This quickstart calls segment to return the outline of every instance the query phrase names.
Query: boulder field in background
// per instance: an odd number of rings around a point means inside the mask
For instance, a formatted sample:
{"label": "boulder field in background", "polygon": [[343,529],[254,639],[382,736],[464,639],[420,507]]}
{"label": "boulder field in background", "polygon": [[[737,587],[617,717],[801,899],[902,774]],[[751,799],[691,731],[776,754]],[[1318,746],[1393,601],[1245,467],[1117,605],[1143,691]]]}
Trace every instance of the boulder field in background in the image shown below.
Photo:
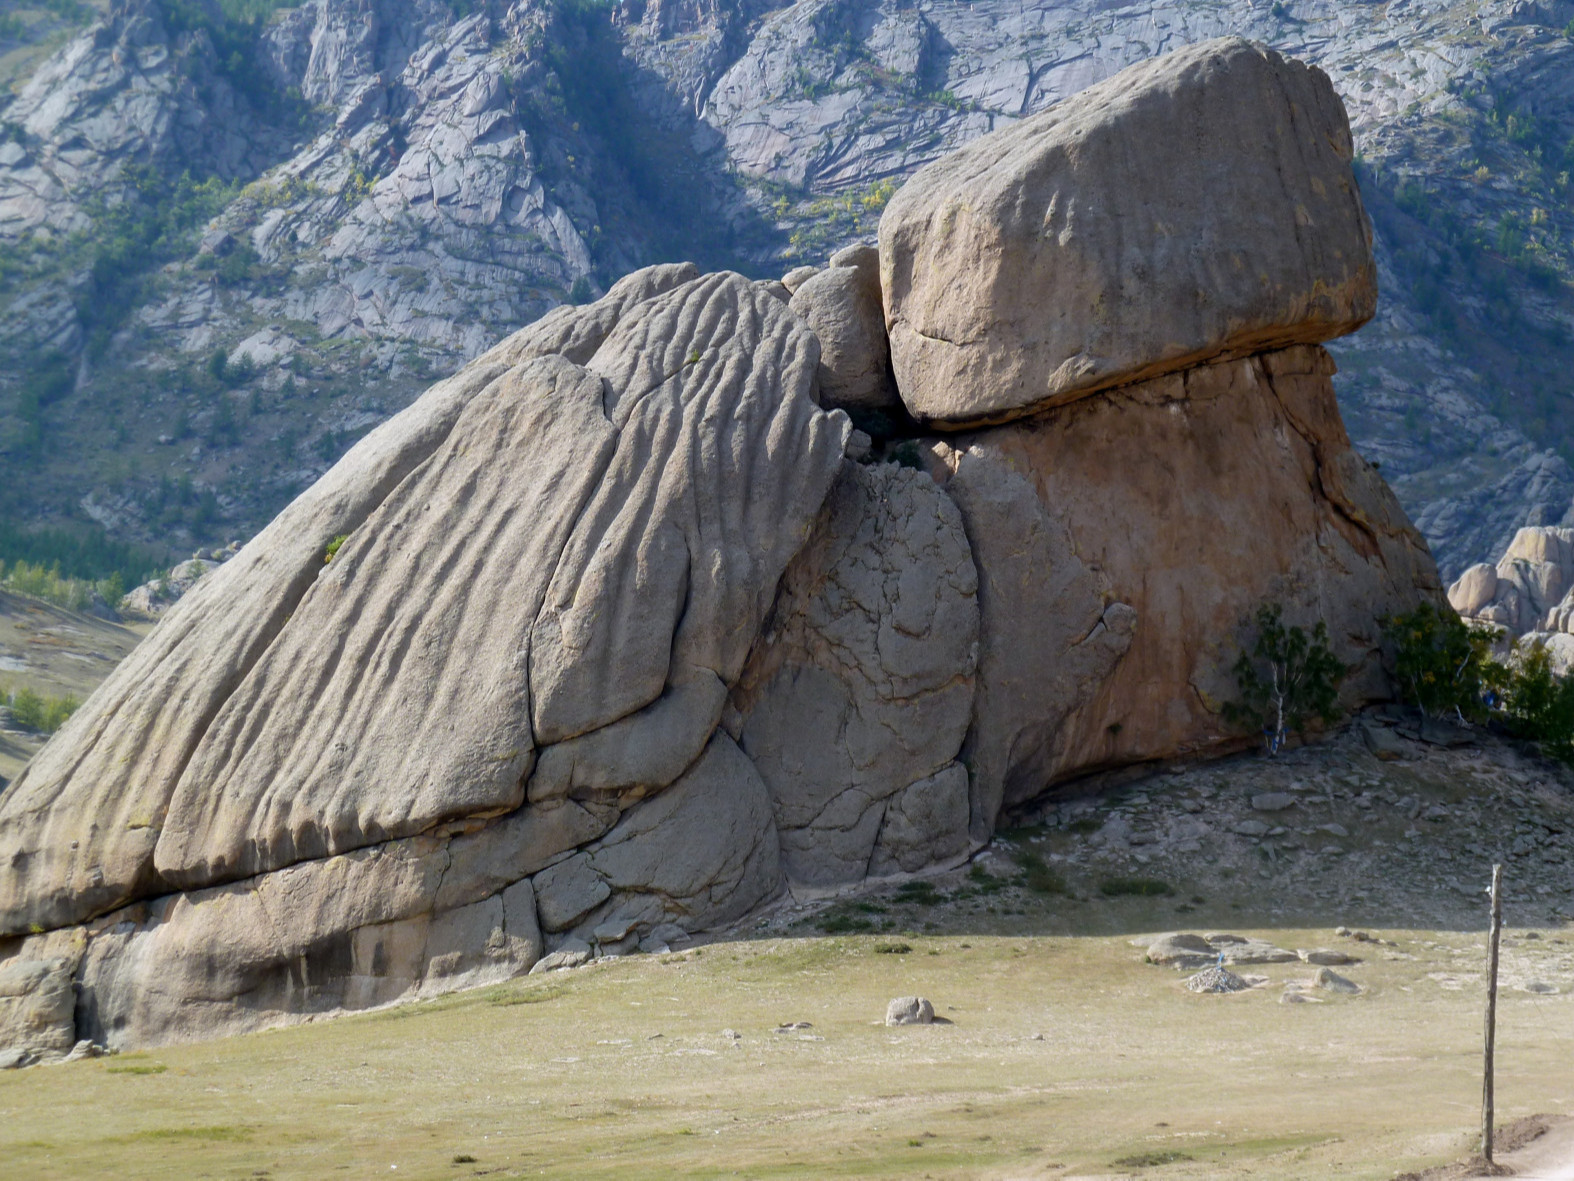
{"label": "boulder field in background", "polygon": [[1520,529],[1497,564],[1479,563],[1468,568],[1448,589],[1448,601],[1465,620],[1499,629],[1510,639],[1522,639],[1545,645],[1559,674],[1574,672],[1574,528],[1555,526],[1528,526]]}
{"label": "boulder field in background", "polygon": [[1044,111],[979,139],[915,173],[891,200],[879,226],[881,275],[895,381],[912,416],[940,427],[995,422],[1210,359],[1327,340],[1354,330],[1375,314],[1377,292],[1370,229],[1352,170],[1353,148],[1344,108],[1323,72],[1238,37],[1196,44],[1128,69]]}
{"label": "boulder field in background", "polygon": [[[933,371],[893,385],[873,251],[856,248],[774,284],[672,264],[630,274],[593,305],[558,309],[499,344],[362,441],[247,546],[197,583],[0,797],[0,1063],[58,1057],[83,1037],[118,1048],[190,1039],[469,986],[732,923],[789,891],[801,896],[958,863],[990,837],[1001,819],[1061,781],[1124,764],[1238,749],[1245,741],[1219,715],[1255,607],[1276,599],[1293,623],[1327,619],[1336,651],[1356,669],[1343,691],[1350,706],[1387,696],[1375,653],[1377,617],[1441,597],[1431,558],[1378,475],[1351,450],[1333,397],[1331,361],[1312,341],[1339,325],[1372,267],[1354,192],[1323,187],[1328,202],[1354,201],[1354,224],[1321,217],[1250,225],[1228,253],[1173,275],[1172,244],[1138,233],[1109,264],[1137,276],[1104,296],[1141,305],[1107,340],[1143,379],[1043,410],[1042,399],[1000,403],[1007,425],[870,444],[843,409],[895,426]],[[1231,137],[1203,90],[1233,76],[1291,78],[1290,108],[1324,95],[1320,79],[1242,42],[1196,46],[1073,108],[1087,144],[1114,143],[1156,76],[1203,148]],[[955,311],[999,327],[968,344],[976,378],[1010,369],[1035,309],[1049,338],[1091,288],[1056,281],[1019,296],[984,284],[954,291]],[[1240,177],[1177,173],[1218,193],[1156,187],[1115,152],[1092,174],[1116,203],[1146,191],[1147,217],[1172,228],[1236,197]],[[1157,318],[1175,303],[1178,282],[1209,310],[1272,308],[1195,366]],[[1339,149],[1312,132],[1342,123],[1320,107],[1316,122],[1239,135],[1244,177],[1283,167],[1297,134],[1314,162]],[[1352,281],[1328,298],[1300,299],[1285,259],[1324,261],[1351,251]],[[901,243],[946,264],[893,203]],[[970,224],[1004,208],[986,175]],[[1284,174],[1316,193],[1310,164]],[[896,273],[884,232],[879,271]],[[982,141],[1011,156],[1011,134]]]}

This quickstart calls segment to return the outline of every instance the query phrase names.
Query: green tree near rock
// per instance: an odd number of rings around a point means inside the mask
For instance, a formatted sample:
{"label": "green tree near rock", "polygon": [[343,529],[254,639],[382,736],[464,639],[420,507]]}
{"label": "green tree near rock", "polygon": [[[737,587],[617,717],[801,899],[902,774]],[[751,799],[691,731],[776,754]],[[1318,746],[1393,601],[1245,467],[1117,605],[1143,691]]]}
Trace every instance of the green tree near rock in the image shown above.
{"label": "green tree near rock", "polygon": [[80,704],[75,697],[69,695],[57,697],[39,693],[25,686],[7,693],[0,693],[0,703],[8,707],[14,724],[45,734],[51,734],[60,728]]}
{"label": "green tree near rock", "polygon": [[1495,725],[1515,737],[1535,743],[1548,755],[1574,764],[1574,679],[1555,673],[1550,652],[1540,640],[1511,644],[1503,661],[1493,653],[1503,636],[1493,628],[1467,624],[1450,609],[1424,603],[1411,612],[1382,620],[1384,635],[1392,650],[1394,673],[1401,700],[1430,716],[1453,715],[1461,720]]}
{"label": "green tree near rock", "polygon": [[1262,735],[1266,754],[1275,756],[1292,733],[1300,733],[1314,718],[1328,725],[1338,718],[1338,689],[1349,669],[1330,649],[1326,623],[1320,619],[1309,634],[1299,625],[1285,625],[1281,605],[1272,602],[1259,607],[1255,619],[1257,634],[1251,651],[1243,651],[1233,667],[1242,699],[1224,705],[1225,719]]}
{"label": "green tree near rock", "polygon": [[1381,620],[1383,635],[1394,655],[1394,678],[1404,701],[1419,708],[1424,716],[1441,717],[1451,714],[1462,719],[1483,721],[1490,711],[1493,695],[1500,695],[1506,686],[1508,669],[1494,660],[1491,652],[1499,637],[1493,628],[1467,625],[1453,610],[1424,602],[1410,612]]}

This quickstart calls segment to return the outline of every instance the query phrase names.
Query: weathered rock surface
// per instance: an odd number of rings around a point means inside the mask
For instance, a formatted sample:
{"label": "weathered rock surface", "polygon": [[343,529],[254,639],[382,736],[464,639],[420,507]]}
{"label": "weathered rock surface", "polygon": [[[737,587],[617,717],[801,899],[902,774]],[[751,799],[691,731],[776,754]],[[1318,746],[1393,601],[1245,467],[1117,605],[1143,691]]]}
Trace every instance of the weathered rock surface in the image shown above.
{"label": "weathered rock surface", "polygon": [[[154,860],[161,881],[178,888],[195,888],[424,831],[442,820],[509,811],[523,801],[523,779],[535,761],[526,678],[530,631],[562,548],[618,444],[618,434],[602,414],[602,380],[565,360],[545,357],[514,369],[473,398],[436,455],[396,489],[354,532],[295,607],[288,624],[227,698],[193,752],[169,805]],[[465,718],[464,727],[433,725],[438,718]]]}
{"label": "weathered rock surface", "polygon": [[1350,995],[1359,994],[1362,990],[1358,984],[1334,972],[1330,968],[1321,967],[1310,982],[1310,986],[1327,991]]}
{"label": "weathered rock surface", "polygon": [[165,577],[139,585],[126,594],[119,605],[120,610],[131,616],[152,619],[158,618],[194,586],[199,579],[218,563],[213,560],[193,558],[173,566]]}
{"label": "weathered rock surface", "polygon": [[206,577],[166,615],[159,628],[106,680],[0,799],[0,933],[80,921],[160,889],[152,855],[178,781],[216,714],[248,671],[258,662],[321,571],[327,543],[361,525],[379,503],[437,447],[469,399],[503,372],[502,365],[470,368],[438,385],[418,403],[371,434],[236,556]]}
{"label": "weathered rock surface", "polygon": [[888,1026],[896,1026],[920,1024],[932,1024],[935,1019],[933,1005],[927,998],[912,996],[896,998],[889,1002],[884,1022]]}
{"label": "weathered rock surface", "polygon": [[[65,1055],[74,1048],[76,995],[74,977],[80,953],[34,958],[47,949],[25,946],[19,954],[0,962],[0,1049],[0,1055],[10,1056],[9,1066],[26,1065],[34,1061]],[[27,941],[34,944],[61,942],[47,938]]]}
{"label": "weathered rock surface", "polygon": [[741,719],[740,741],[770,789],[788,875],[794,882],[817,887],[855,882],[879,868],[938,862],[967,851],[965,829],[954,825],[957,806],[966,799],[966,772],[954,765],[972,714],[978,641],[978,577],[959,510],[925,474],[895,465],[864,466],[848,462],[831,494],[817,532],[787,570],[770,630],[763,636],[733,697]]}
{"label": "weathered rock surface", "polygon": [[[94,698],[0,803],[5,931],[62,926],[132,903],[96,925],[78,974],[83,1009],[56,1038],[67,1051],[76,1032],[117,1045],[176,1040],[495,979],[527,970],[543,952],[540,931],[620,914],[645,926],[675,919],[697,929],[734,919],[782,888],[769,796],[751,763],[726,736],[710,737],[789,559],[800,548],[841,465],[848,424],[813,405],[818,343],[781,302],[740,277],[672,267],[629,277],[602,304],[527,329],[371,436],[239,556],[210,573]],[[25,948],[0,961],[28,987],[5,1017],[7,1041],[56,990]],[[536,750],[561,772],[523,807]],[[79,800],[115,810],[69,818]],[[326,564],[327,540],[350,535]]]}
{"label": "weathered rock surface", "polygon": [[612,890],[608,913],[644,922],[648,929],[666,920],[690,930],[703,930],[733,921],[782,890],[777,840],[768,795],[755,767],[726,734],[715,734],[701,758],[669,789],[631,809],[611,832],[583,853],[592,869]]}
{"label": "weathered rock surface", "polygon": [[1376,308],[1376,273],[1368,224],[1351,169],[1353,151],[1344,110],[1323,73],[1237,38],[1203,43],[1129,69],[1011,128],[996,132],[917,172],[889,204],[880,227],[882,278],[895,372],[904,402],[917,419],[945,424],[999,420],[1218,357],[1328,340],[1365,324]]}
{"label": "weathered rock surface", "polygon": [[[601,728],[656,702],[648,725],[668,733],[663,689],[708,676],[735,680],[785,564],[799,546],[839,465],[847,425],[820,414],[808,397],[817,361],[814,339],[783,306],[740,278],[723,274],[658,294],[603,346],[605,377],[557,357],[505,366],[489,357],[449,381],[365,441],[239,556],[215,570],[101,689],[0,801],[6,847],[0,932],[73,922],[170,887],[191,889],[415,833],[449,818],[505,812],[521,803],[534,748]],[[686,729],[677,757],[635,768],[642,783],[591,783],[598,790],[655,786],[652,773],[680,773],[709,737],[703,721]],[[520,480],[509,457],[529,453],[534,480]],[[729,423],[719,441],[697,429],[709,417]],[[328,540],[351,533],[331,565],[322,561]],[[450,710],[475,728],[437,724]],[[545,334],[526,329],[516,355]]]}
{"label": "weathered rock surface", "polygon": [[1536,646],[1544,649],[1557,676],[1566,676],[1574,671],[1574,527],[1529,526],[1519,529],[1497,564],[1478,563],[1466,569],[1448,590],[1449,602],[1465,620],[1498,630],[1503,647],[1515,646],[1523,651]]}
{"label": "weathered rock surface", "polygon": [[542,950],[529,879],[488,898],[438,910],[446,860],[441,842],[421,838],[300,865],[246,882],[166,897],[112,917],[119,920],[92,940],[82,967],[82,1033],[112,1047],[187,1040],[253,1029],[301,1014],[370,1007],[400,998],[500,980],[526,971]]}
{"label": "weathered rock surface", "polygon": [[1187,933],[1176,933],[1162,936],[1149,945],[1145,954],[1146,961],[1157,965],[1189,970],[1217,961],[1218,949],[1201,936]]}
{"label": "weathered rock surface", "polygon": [[1350,702],[1382,698],[1387,690],[1377,654],[1379,618],[1441,594],[1429,553],[1378,474],[1351,449],[1338,416],[1327,353],[1302,346],[1242,360],[1216,363],[1076,401],[1034,419],[931,444],[937,471],[961,509],[980,575],[982,626],[975,719],[963,752],[972,770],[974,837],[986,840],[1003,806],[1013,806],[1072,773],[1217,747],[1235,740],[1218,711],[1237,691],[1229,667],[1259,603],[1277,599],[1300,622],[1325,619],[1340,657],[1355,667],[1344,689]]}
{"label": "weathered rock surface", "polygon": [[[152,857],[179,779],[220,708],[261,658],[321,572],[327,542],[353,531],[439,446],[471,399],[507,371],[508,362],[487,357],[437,385],[415,405],[372,432],[237,555],[199,582],[164,618],[160,628],[108,678],[0,799],[0,932],[74,923],[160,889]],[[539,354],[541,329],[534,325],[519,334],[514,353]],[[559,342],[561,332],[548,332],[548,346]]]}

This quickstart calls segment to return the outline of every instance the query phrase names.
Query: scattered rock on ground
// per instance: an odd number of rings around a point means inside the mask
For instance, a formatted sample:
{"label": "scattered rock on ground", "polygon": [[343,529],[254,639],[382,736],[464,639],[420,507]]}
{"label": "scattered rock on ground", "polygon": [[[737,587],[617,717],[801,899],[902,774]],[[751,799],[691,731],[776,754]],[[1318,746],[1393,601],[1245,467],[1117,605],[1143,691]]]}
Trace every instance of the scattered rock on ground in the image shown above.
{"label": "scattered rock on ground", "polygon": [[544,956],[531,967],[529,974],[533,975],[561,969],[580,966],[590,961],[593,957],[592,947],[582,939],[572,937],[567,939],[554,951]]}
{"label": "scattered rock on ground", "polygon": [[1145,957],[1151,963],[1163,966],[1171,966],[1184,969],[1199,967],[1217,960],[1218,950],[1207,940],[1192,934],[1170,934],[1162,937],[1148,946]]}
{"label": "scattered rock on ground", "polygon": [[1404,744],[1396,733],[1388,728],[1374,723],[1362,723],[1361,732],[1368,749],[1379,759],[1385,761],[1396,761],[1405,758],[1408,752]]}

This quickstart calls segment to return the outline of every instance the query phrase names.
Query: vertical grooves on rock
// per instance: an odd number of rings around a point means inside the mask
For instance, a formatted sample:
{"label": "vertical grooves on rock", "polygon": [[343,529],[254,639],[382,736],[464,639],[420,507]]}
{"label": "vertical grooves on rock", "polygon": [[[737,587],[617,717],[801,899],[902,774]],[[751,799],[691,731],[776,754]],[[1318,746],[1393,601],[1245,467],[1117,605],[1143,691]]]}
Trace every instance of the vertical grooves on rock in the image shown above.
{"label": "vertical grooves on rock", "polygon": [[[154,635],[96,691],[79,715],[91,737],[64,730],[0,801],[0,818],[11,820],[9,868],[30,862],[30,839],[41,849],[64,842],[47,831],[24,831],[13,822],[19,815],[40,817],[33,824],[67,823],[65,798],[93,815],[98,825],[68,853],[51,850],[65,865],[31,867],[33,898],[18,885],[0,916],[0,928],[40,926],[48,930],[80,922],[157,892],[161,883],[153,853],[176,789],[217,716],[276,641],[321,570],[322,548],[331,537],[356,530],[448,437],[466,400],[497,377],[500,366],[464,372],[435,387],[426,411],[407,410],[366,437],[237,557],[217,570],[176,607]],[[116,829],[116,816],[144,804],[152,811],[134,815],[151,838],[141,848]],[[203,686],[190,670],[202,663],[228,665],[223,676]],[[134,792],[121,783],[134,763],[149,758],[149,742],[156,766],[144,769]],[[259,618],[255,612],[258,586],[278,586]],[[268,566],[298,562],[292,572],[274,573]],[[248,622],[254,629],[238,648],[223,648],[243,636]],[[47,777],[29,801],[27,791],[41,775]],[[85,779],[95,758],[106,768]],[[238,628],[224,610],[242,613]],[[208,632],[216,628],[219,641],[216,653]],[[47,761],[57,751],[61,764]]]}
{"label": "vertical grooves on rock", "polygon": [[[528,686],[518,671],[525,629],[539,607],[541,552],[562,544],[561,522],[548,511],[555,502],[572,512],[604,469],[610,446],[585,420],[600,420],[600,382],[555,356],[527,362],[485,396],[470,401],[443,446],[378,507],[358,540],[303,601],[292,628],[225,711],[180,785],[159,850],[159,867],[173,884],[199,888],[221,877],[242,877],[412,834],[455,815],[494,815],[515,807],[523,766],[531,756]],[[542,448],[526,479],[513,473],[525,442]],[[258,727],[247,715],[271,696],[282,699]],[[304,677],[321,706],[289,692]],[[471,670],[447,659],[460,651],[476,664]],[[324,630],[333,638],[325,651],[317,642]]]}

